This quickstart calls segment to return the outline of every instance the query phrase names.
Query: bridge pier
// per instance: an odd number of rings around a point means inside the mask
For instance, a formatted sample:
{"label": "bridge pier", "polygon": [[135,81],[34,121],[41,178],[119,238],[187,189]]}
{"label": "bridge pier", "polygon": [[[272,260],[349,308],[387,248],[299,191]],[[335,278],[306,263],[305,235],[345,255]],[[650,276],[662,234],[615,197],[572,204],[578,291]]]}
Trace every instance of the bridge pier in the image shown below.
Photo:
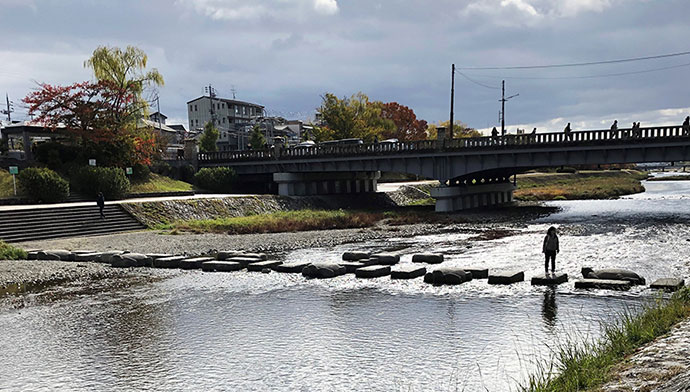
{"label": "bridge pier", "polygon": [[377,181],[380,177],[380,172],[376,171],[374,172],[339,172],[327,173],[273,173],[273,181],[278,184],[278,194],[285,196],[300,196],[334,194],[363,193],[377,192]]}
{"label": "bridge pier", "polygon": [[494,206],[502,204],[513,202],[513,192],[516,188],[511,182],[501,182],[496,183],[465,185],[431,188],[431,196],[436,199],[435,212],[450,212],[473,208]]}

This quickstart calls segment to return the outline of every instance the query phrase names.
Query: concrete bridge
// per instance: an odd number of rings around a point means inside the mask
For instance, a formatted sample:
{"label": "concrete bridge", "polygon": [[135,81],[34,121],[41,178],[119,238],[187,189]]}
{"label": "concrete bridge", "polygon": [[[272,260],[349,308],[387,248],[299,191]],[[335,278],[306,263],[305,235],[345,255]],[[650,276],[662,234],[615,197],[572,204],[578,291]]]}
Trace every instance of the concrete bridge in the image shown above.
{"label": "concrete bridge", "polygon": [[438,180],[443,186],[433,190],[437,211],[450,211],[511,202],[515,185],[508,179],[512,175],[539,167],[681,161],[690,160],[690,135],[679,126],[642,127],[636,131],[629,129],[576,131],[569,133],[544,133],[502,136],[498,138],[487,137],[353,145],[335,145],[248,151],[233,151],[198,154],[199,167],[230,166],[243,178],[269,178],[278,184],[278,193],[284,195],[303,195],[345,193],[375,192],[380,171],[414,174],[424,178]]}

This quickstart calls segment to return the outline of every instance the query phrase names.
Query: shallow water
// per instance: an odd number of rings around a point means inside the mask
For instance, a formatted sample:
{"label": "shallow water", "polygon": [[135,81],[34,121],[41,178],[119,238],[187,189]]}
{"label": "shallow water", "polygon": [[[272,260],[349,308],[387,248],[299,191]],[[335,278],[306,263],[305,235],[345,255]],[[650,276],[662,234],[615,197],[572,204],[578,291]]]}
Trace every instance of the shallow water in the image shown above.
{"label": "shallow water", "polygon": [[112,289],[22,309],[0,311],[0,350],[7,360],[0,368],[0,390],[146,390],[417,391],[513,391],[535,367],[535,362],[549,356],[550,350],[572,337],[591,339],[599,336],[599,326],[625,309],[637,307],[655,294],[639,286],[628,292],[574,290],[572,280],[583,266],[633,268],[650,282],[662,276],[688,276],[690,182],[650,182],[645,193],[611,201],[554,202],[562,211],[536,221],[507,227],[516,234],[489,241],[468,241],[478,233],[460,229],[458,233],[402,238],[325,248],[296,250],[284,256],[285,260],[337,260],[344,250],[367,249],[374,251],[395,249],[402,254],[402,263],[409,263],[413,252],[443,251],[448,265],[525,270],[526,279],[543,271],[541,239],[551,224],[559,228],[562,252],[558,257],[558,268],[571,275],[571,282],[552,289],[530,286],[529,281],[505,287],[487,285],[485,280],[477,280],[455,287],[433,287],[419,280],[393,282],[388,278],[358,280],[352,274],[330,280],[305,280],[299,275],[283,274],[185,272],[174,278],[145,286]]}

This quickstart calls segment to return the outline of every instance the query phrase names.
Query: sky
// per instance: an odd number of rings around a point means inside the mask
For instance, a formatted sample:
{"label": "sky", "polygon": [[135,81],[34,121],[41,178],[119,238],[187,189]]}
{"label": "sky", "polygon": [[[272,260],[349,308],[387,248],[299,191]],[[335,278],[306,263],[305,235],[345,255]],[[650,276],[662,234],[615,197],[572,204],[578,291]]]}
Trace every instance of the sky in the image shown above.
{"label": "sky", "polygon": [[520,94],[506,102],[507,129],[538,127],[540,131],[560,131],[570,121],[573,129],[608,128],[615,118],[621,127],[638,120],[644,125],[680,124],[690,112],[690,55],[594,66],[512,70],[476,70],[469,67],[522,66],[575,63],[634,58],[690,51],[690,3],[686,0],[187,0],[0,0],[0,95],[7,93],[17,109],[13,119],[27,118],[20,100],[41,83],[64,85],[93,78],[83,63],[99,45],[125,47],[133,44],[148,53],[148,68],[157,68],[166,81],[159,91],[161,111],[169,117],[168,123],[187,123],[186,102],[202,95],[204,86],[211,84],[222,97],[248,101],[264,105],[270,115],[309,120],[327,91],[341,97],[363,92],[373,100],[394,101],[412,108],[419,118],[435,123],[449,119],[451,64],[456,65],[454,118],[480,130],[499,125],[501,81],[506,80],[506,96]]}

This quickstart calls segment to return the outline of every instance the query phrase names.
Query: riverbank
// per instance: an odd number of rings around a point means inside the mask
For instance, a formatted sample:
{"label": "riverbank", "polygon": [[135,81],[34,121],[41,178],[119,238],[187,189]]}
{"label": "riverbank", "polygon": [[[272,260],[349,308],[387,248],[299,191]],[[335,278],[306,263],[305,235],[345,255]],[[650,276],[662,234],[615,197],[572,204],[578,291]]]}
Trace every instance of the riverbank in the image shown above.
{"label": "riverbank", "polygon": [[573,173],[530,173],[517,176],[518,189],[514,193],[515,200],[530,201],[563,200],[584,200],[616,198],[620,196],[644,192],[645,189],[640,182],[648,177],[647,173],[634,170],[611,170],[609,171],[581,171]]}

